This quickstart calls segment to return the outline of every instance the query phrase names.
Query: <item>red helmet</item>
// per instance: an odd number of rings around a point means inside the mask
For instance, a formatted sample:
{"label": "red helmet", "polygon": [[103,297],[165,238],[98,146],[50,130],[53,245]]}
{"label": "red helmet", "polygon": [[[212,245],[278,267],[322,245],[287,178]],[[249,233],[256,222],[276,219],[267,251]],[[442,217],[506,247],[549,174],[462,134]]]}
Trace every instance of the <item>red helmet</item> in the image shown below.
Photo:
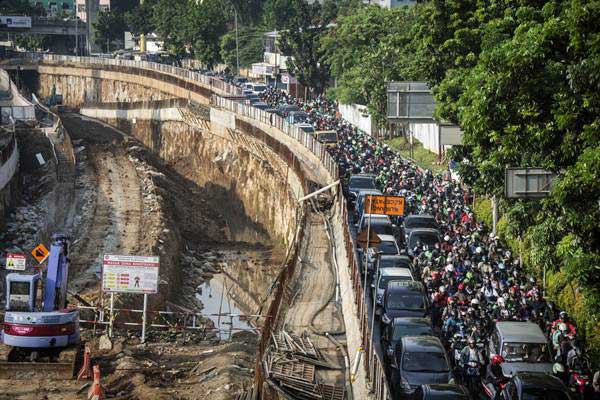
{"label": "red helmet", "polygon": [[501,355],[497,354],[493,356],[491,361],[492,363],[492,365],[499,365],[504,362],[504,358]]}
{"label": "red helmet", "polygon": [[458,286],[458,290],[463,290],[465,289],[465,285],[462,283],[461,282]]}

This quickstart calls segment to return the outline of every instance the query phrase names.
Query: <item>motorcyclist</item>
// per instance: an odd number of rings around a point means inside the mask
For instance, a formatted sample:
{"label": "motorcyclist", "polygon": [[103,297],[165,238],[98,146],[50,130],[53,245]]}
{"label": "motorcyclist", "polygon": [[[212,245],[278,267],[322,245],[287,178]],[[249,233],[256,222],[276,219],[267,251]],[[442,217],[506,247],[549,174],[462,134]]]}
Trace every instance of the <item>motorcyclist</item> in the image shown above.
{"label": "motorcyclist", "polygon": [[575,325],[571,322],[570,318],[566,312],[562,310],[559,314],[559,318],[553,322],[551,326],[551,330],[554,331],[557,326],[561,323],[565,324],[568,330],[566,334],[572,338],[574,338],[576,334],[576,329]]}
{"label": "motorcyclist", "polygon": [[463,365],[467,365],[472,362],[475,362],[479,366],[483,365],[484,361],[483,357],[480,351],[476,346],[476,341],[472,338],[468,338],[468,346],[461,350],[461,361]]}
{"label": "motorcyclist", "polygon": [[504,362],[504,358],[500,355],[497,354],[492,357],[491,362],[487,365],[486,372],[486,381],[493,384],[498,389],[501,383],[506,383],[507,379],[502,370],[501,364]]}

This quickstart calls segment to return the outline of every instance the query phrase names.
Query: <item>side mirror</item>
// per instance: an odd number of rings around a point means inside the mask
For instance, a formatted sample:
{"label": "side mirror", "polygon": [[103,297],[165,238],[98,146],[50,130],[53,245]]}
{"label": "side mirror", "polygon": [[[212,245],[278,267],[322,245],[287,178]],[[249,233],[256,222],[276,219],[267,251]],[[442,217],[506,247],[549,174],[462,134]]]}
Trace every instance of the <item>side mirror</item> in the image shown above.
{"label": "side mirror", "polygon": [[373,283],[371,283],[370,286],[373,290],[375,288],[375,284]]}

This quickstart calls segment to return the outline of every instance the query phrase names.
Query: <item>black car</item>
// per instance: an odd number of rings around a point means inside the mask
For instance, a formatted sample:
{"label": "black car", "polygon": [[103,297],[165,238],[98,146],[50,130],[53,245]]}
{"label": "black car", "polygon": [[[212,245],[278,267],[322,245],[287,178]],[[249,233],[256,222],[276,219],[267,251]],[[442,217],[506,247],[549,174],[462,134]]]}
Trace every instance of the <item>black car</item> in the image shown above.
{"label": "black car", "polygon": [[394,352],[399,341],[406,336],[434,336],[431,325],[431,320],[428,318],[403,317],[405,318],[395,318],[390,324],[386,325],[382,332],[381,339],[383,349],[387,359],[391,359],[394,355]]}
{"label": "black car", "polygon": [[284,104],[285,105],[280,105],[277,109],[276,114],[283,118],[286,118],[290,112],[296,111],[300,111],[300,108],[296,106],[292,105]]}
{"label": "black car", "polygon": [[549,374],[529,372],[520,372],[513,376],[501,392],[497,393],[495,399],[504,400],[570,400],[571,398],[568,390],[561,380]]}
{"label": "black car", "polygon": [[348,193],[350,200],[354,202],[358,196],[358,192],[363,189],[377,189],[376,184],[375,176],[370,174],[361,174],[357,175],[353,175],[349,178],[348,185]]}
{"label": "black car", "polygon": [[391,377],[392,387],[396,389],[397,398],[406,398],[412,396],[417,389],[422,385],[429,384],[443,384],[454,383],[454,378],[451,369],[450,363],[443,346],[439,338],[431,336],[406,336],[401,339],[396,348],[395,354],[390,364],[391,370]]}
{"label": "black car", "polygon": [[441,238],[438,230],[429,228],[414,228],[410,233],[407,238],[406,242],[409,254],[412,254],[415,248],[418,244],[425,245],[432,249],[437,245],[439,246],[441,243]]}
{"label": "black car", "polygon": [[382,322],[387,325],[392,322],[395,318],[404,317],[424,317],[428,314],[429,304],[425,288],[421,282],[411,281],[393,281],[388,283],[383,299],[382,306]]}
{"label": "black car", "polygon": [[412,398],[414,400],[470,400],[470,396],[466,388],[462,385],[448,384],[430,384],[428,385],[422,385],[421,387],[417,388]]}
{"label": "black car", "polygon": [[433,215],[427,214],[413,214],[405,217],[403,223],[403,228],[406,239],[408,239],[408,236],[412,230],[416,229],[423,228],[435,229],[439,231],[439,226]]}

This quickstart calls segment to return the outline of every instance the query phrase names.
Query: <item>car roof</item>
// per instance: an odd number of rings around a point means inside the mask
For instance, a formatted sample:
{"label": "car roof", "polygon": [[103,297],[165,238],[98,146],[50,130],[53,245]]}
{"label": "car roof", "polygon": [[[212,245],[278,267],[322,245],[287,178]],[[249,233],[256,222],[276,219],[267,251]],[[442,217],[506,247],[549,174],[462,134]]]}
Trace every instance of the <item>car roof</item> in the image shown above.
{"label": "car roof", "polygon": [[412,214],[407,216],[406,216],[404,220],[417,219],[434,219],[435,221],[435,217],[433,215],[427,214]]}
{"label": "car roof", "polygon": [[377,177],[373,174],[355,174],[350,177],[350,180],[354,178],[370,178],[374,179]]}
{"label": "car roof", "polygon": [[305,112],[300,110],[298,111],[292,111],[291,110],[290,115],[300,115],[302,114],[309,115]]}
{"label": "car roof", "polygon": [[381,259],[396,259],[410,262],[411,260],[409,256],[405,255],[380,255]]}
{"label": "car roof", "polygon": [[414,352],[414,351],[425,352],[434,352],[445,353],[444,348],[439,338],[432,336],[406,336],[402,338],[402,346],[405,351]]}
{"label": "car roof", "polygon": [[312,124],[303,122],[304,123],[299,123],[295,125],[299,127],[301,128],[308,127],[315,129],[314,128],[314,126]]}
{"label": "car roof", "polygon": [[383,194],[380,190],[376,189],[359,189],[358,192],[358,196],[360,196],[364,197],[367,195],[381,195]]}
{"label": "car roof", "polygon": [[540,327],[536,324],[532,322],[499,321],[501,322],[496,322],[496,326],[502,342],[527,343],[547,343],[547,340]]}
{"label": "car roof", "polygon": [[380,276],[408,276],[413,277],[409,268],[401,267],[391,267],[389,268],[381,268],[380,271]]}
{"label": "car roof", "polygon": [[394,326],[401,325],[425,325],[430,326],[431,322],[429,318],[417,317],[397,317],[393,319],[393,324]]}
{"label": "car roof", "polygon": [[393,242],[395,243],[396,241],[395,237],[393,235],[379,234],[378,235],[379,237],[382,242]]}
{"label": "car roof", "polygon": [[515,375],[514,379],[518,381],[523,388],[539,388],[541,387],[545,389],[559,389],[564,390],[565,388],[562,382],[556,377],[545,373],[525,372],[520,372]]}

